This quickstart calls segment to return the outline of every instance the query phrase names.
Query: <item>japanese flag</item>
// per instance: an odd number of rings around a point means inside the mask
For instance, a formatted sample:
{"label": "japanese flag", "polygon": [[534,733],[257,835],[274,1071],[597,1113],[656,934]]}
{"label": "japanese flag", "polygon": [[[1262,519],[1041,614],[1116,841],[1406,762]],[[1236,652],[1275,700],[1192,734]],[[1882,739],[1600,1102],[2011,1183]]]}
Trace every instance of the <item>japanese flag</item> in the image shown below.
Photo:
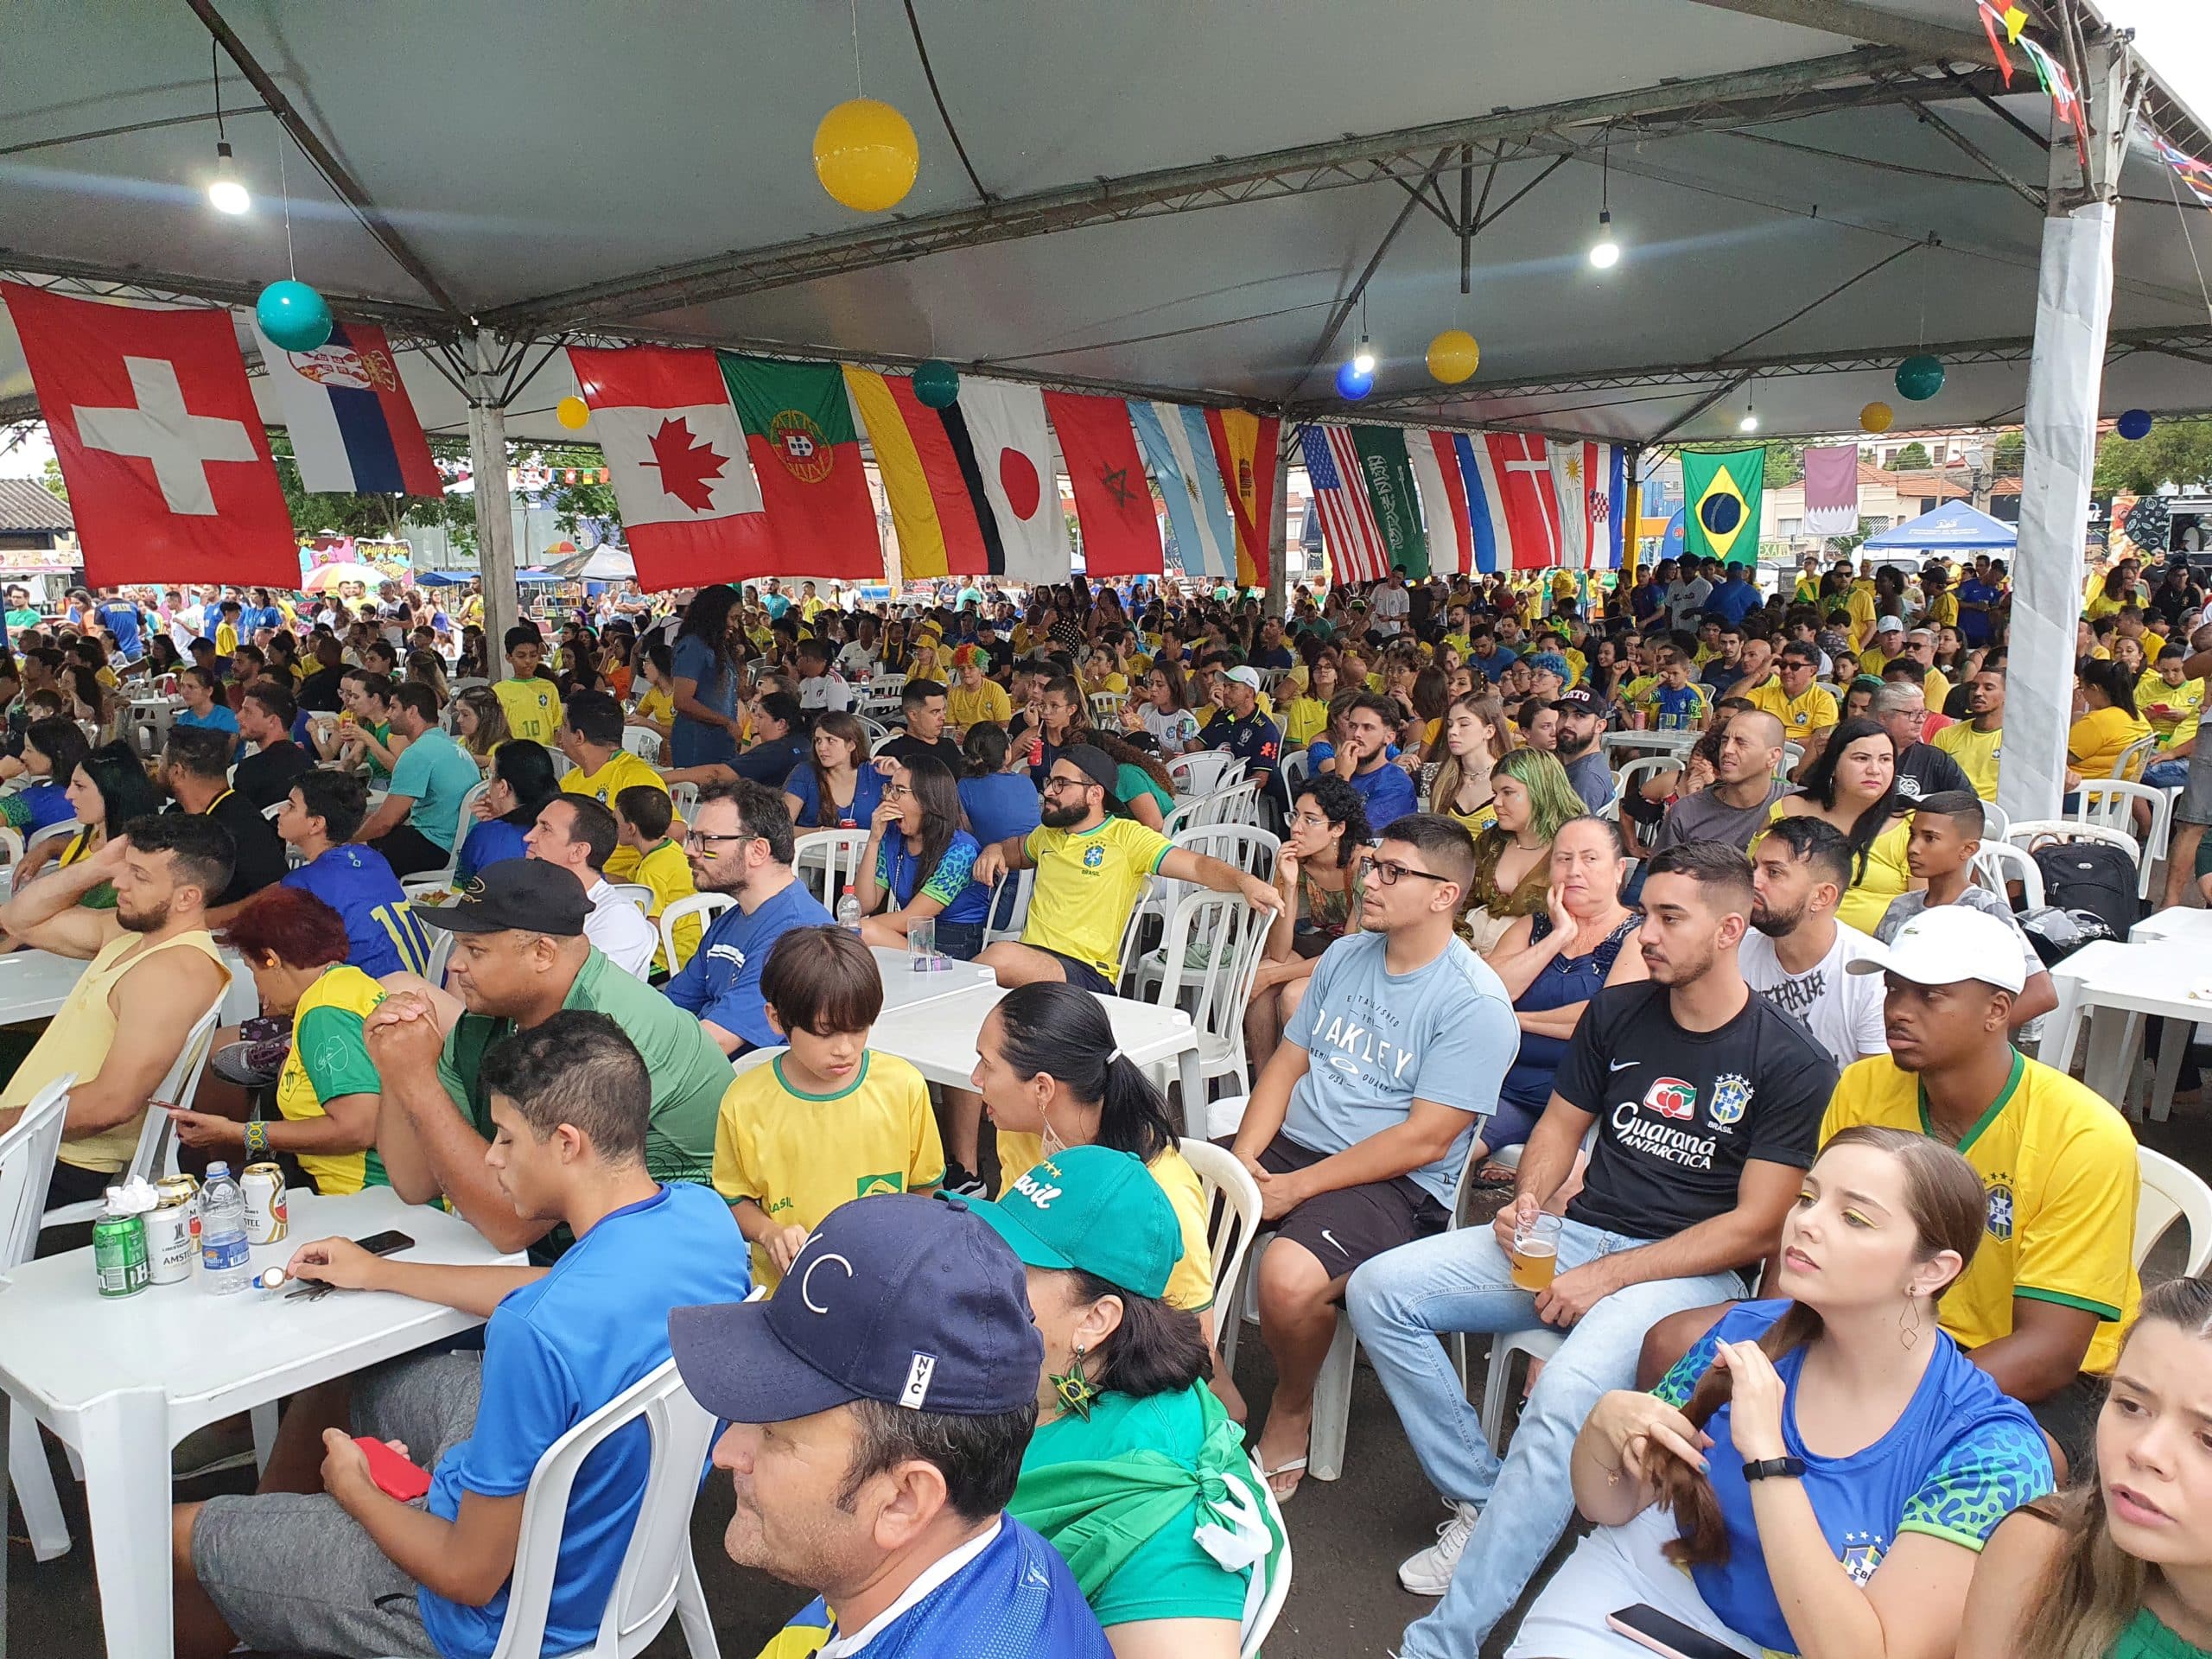
{"label": "japanese flag", "polygon": [[963,377],[957,399],[973,443],[977,467],[1004,550],[1004,575],[1014,582],[1033,585],[1065,583],[1071,578],[1071,554],[1058,490],[1042,390],[1033,385]]}

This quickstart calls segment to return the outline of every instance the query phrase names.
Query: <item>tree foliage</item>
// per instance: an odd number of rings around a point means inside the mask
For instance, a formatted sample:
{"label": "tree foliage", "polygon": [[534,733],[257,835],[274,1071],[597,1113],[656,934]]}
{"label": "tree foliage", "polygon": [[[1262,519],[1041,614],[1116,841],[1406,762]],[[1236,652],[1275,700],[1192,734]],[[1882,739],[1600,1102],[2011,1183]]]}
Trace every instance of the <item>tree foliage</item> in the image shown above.
{"label": "tree foliage", "polygon": [[1907,443],[1897,451],[1887,464],[1886,470],[1896,472],[1927,468],[1931,463],[1929,453],[1923,443],[1916,440]]}
{"label": "tree foliage", "polygon": [[2152,493],[2170,484],[2184,492],[2212,487],[2212,421],[2158,421],[2147,436],[2134,442],[2120,437],[2115,430],[2104,433],[2099,442],[2092,490],[2097,494]]}

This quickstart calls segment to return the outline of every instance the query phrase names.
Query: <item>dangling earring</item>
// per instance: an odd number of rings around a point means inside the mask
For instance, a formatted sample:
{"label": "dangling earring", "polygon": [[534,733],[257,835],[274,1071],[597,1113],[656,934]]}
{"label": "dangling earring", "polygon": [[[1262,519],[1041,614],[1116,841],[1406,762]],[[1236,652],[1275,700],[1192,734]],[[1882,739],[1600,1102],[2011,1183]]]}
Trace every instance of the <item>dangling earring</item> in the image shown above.
{"label": "dangling earring", "polygon": [[1921,1335],[1922,1323],[1916,1300],[1909,1300],[1899,1320],[1900,1337],[1903,1346],[1909,1351],[1915,1347]]}
{"label": "dangling earring", "polygon": [[1091,1384],[1084,1370],[1085,1350],[1077,1344],[1071,1351],[1069,1371],[1065,1374],[1049,1374],[1047,1377],[1064,1408],[1073,1413],[1081,1420],[1089,1421],[1092,1404],[1098,1396],[1098,1390]]}
{"label": "dangling earring", "polygon": [[1040,1106],[1039,1114],[1043,1127],[1040,1141],[1040,1150],[1045,1158],[1051,1159],[1067,1150],[1069,1144],[1058,1134],[1050,1122],[1049,1114]]}

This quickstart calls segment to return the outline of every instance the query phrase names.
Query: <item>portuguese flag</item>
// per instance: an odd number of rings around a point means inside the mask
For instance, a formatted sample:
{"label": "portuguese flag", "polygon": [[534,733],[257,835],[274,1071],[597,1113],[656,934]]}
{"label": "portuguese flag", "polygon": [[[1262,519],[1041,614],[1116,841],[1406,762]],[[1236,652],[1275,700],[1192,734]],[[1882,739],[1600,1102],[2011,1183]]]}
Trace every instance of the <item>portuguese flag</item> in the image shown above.
{"label": "portuguese flag", "polygon": [[1685,450],[1681,456],[1686,509],[1684,516],[1686,556],[1743,563],[1749,569],[1757,566],[1764,467],[1764,446],[1731,451],[1702,453]]}
{"label": "portuguese flag", "polygon": [[784,573],[880,580],[883,556],[844,379],[836,364],[798,363],[721,353],[719,362],[743,429],[748,454],[760,489],[779,569]]}

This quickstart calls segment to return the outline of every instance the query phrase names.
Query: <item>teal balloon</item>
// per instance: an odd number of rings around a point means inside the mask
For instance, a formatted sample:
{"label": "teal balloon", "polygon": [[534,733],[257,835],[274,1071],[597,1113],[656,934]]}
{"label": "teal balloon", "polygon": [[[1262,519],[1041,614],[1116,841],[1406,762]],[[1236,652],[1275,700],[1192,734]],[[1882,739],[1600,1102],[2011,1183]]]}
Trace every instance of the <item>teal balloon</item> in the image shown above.
{"label": "teal balloon", "polygon": [[920,364],[912,373],[912,386],[917,399],[926,407],[940,410],[951,406],[957,399],[959,385],[957,373],[950,364],[934,359]]}
{"label": "teal balloon", "polygon": [[1910,357],[1900,365],[1894,377],[1895,388],[1900,396],[1910,401],[1924,401],[1936,395],[1944,385],[1945,371],[1942,361],[1936,356],[1923,353]]}
{"label": "teal balloon", "polygon": [[326,300],[310,286],[292,279],[270,283],[257,297],[256,310],[260,330],[272,344],[287,352],[307,352],[317,349],[331,338],[334,322]]}
{"label": "teal balloon", "polygon": [[2140,409],[2131,409],[2120,415],[2117,423],[2117,430],[2120,436],[2129,441],[2138,441],[2148,435],[2152,428],[2152,419],[2148,412]]}

